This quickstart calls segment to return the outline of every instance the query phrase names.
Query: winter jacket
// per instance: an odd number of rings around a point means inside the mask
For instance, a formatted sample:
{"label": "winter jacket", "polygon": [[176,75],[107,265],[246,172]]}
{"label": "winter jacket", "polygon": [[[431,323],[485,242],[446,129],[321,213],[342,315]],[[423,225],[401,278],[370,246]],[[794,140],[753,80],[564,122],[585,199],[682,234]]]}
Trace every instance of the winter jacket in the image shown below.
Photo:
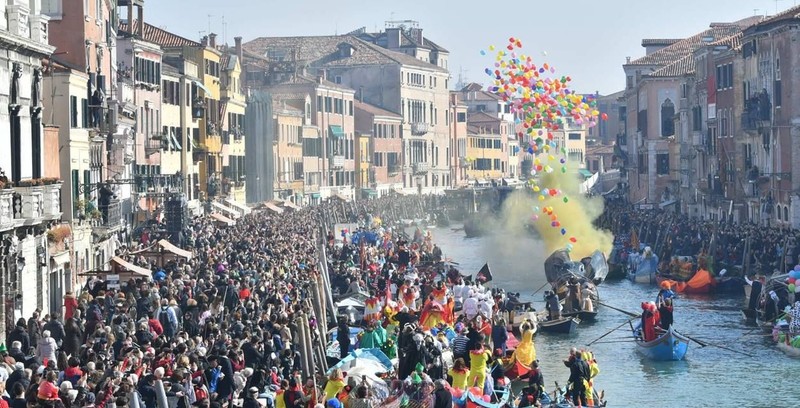
{"label": "winter jacket", "polygon": [[45,359],[49,361],[56,361],[56,351],[58,347],[55,340],[51,337],[39,339],[36,350],[36,357],[43,363]]}

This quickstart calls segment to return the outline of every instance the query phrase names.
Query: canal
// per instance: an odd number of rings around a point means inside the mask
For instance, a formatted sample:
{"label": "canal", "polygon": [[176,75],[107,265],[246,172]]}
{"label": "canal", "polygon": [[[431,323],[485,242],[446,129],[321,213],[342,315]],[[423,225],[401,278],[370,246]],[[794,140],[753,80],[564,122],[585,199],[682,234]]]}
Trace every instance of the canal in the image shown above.
{"label": "canal", "polygon": [[[610,406],[637,407],[710,407],[714,406],[779,407],[797,406],[800,393],[794,381],[800,368],[800,361],[790,359],[772,345],[771,339],[756,331],[745,325],[740,315],[744,293],[736,295],[704,296],[682,296],[676,301],[675,324],[680,331],[701,341],[714,343],[749,353],[751,357],[710,346],[701,349],[696,343],[691,343],[685,362],[651,362],[641,358],[628,338],[629,330],[618,330],[602,340],[616,342],[593,345],[590,349],[595,353],[601,371],[595,382],[596,389],[605,391]],[[532,297],[532,293],[545,283],[543,263],[547,255],[543,253],[541,242],[527,236],[512,238],[494,236],[466,239],[463,232],[447,228],[432,229],[434,238],[446,256],[460,263],[462,274],[474,274],[488,261],[494,276],[494,285],[533,301],[538,311],[544,309],[543,290]],[[569,336],[540,335],[536,336],[536,348],[548,390],[552,391],[556,380],[561,386],[567,383],[570,371],[562,363],[571,347],[582,347],[629,319],[625,315],[602,306],[596,323],[580,325],[577,333]],[[633,284],[628,281],[604,282],[599,289],[604,303],[636,313],[643,300],[654,300],[658,289],[654,286]]]}

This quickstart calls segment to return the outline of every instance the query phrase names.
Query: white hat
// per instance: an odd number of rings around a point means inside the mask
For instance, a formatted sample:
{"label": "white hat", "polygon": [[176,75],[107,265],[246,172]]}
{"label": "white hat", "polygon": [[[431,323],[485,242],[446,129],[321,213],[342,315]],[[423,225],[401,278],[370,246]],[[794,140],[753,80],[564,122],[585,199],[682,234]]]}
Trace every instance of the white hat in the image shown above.
{"label": "white hat", "polygon": [[14,369],[17,370],[24,370],[24,364],[21,362],[16,362],[14,366]]}

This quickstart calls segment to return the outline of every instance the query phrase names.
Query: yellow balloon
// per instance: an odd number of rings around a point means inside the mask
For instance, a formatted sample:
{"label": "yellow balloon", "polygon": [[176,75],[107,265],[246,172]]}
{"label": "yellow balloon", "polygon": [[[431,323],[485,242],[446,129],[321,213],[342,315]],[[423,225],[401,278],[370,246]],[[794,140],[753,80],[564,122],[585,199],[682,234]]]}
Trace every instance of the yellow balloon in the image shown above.
{"label": "yellow balloon", "polygon": [[539,192],[540,191],[540,187],[537,185],[533,187],[533,191],[535,192]]}
{"label": "yellow balloon", "polygon": [[541,195],[539,197],[539,201],[544,201],[545,197]]}

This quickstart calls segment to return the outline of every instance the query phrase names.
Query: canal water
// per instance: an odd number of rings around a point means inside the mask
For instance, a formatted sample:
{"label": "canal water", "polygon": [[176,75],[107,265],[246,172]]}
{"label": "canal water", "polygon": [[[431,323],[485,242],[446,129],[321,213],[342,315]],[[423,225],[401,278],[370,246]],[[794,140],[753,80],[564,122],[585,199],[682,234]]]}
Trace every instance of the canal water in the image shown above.
{"label": "canal water", "polygon": [[[625,407],[708,407],[731,406],[754,407],[796,407],[800,398],[800,361],[788,358],[772,344],[771,339],[745,325],[739,312],[745,295],[741,293],[737,295],[701,296],[682,296],[676,301],[675,324],[680,331],[701,341],[714,343],[749,353],[751,357],[710,346],[703,348],[692,342],[685,360],[677,362],[651,362],[640,357],[629,339],[629,331],[620,329],[606,336],[602,341],[616,341],[588,347],[595,353],[601,371],[595,382],[596,389],[605,391],[610,406]],[[531,297],[545,282],[543,266],[545,256],[541,243],[528,236],[508,239],[499,235],[466,239],[462,231],[455,231],[451,228],[432,229],[435,242],[442,248],[444,256],[460,263],[462,274],[475,274],[485,262],[489,262],[494,278],[494,285],[533,301],[538,311],[544,309],[543,290]],[[562,363],[572,346],[581,348],[627,320],[628,316],[601,306],[597,322],[589,324],[583,322],[574,335],[536,335],[537,357],[540,361],[548,391],[552,392],[555,380],[565,386],[570,372]],[[658,290],[655,286],[635,284],[627,281],[605,282],[599,287],[602,302],[635,313],[643,300],[654,300]]]}

